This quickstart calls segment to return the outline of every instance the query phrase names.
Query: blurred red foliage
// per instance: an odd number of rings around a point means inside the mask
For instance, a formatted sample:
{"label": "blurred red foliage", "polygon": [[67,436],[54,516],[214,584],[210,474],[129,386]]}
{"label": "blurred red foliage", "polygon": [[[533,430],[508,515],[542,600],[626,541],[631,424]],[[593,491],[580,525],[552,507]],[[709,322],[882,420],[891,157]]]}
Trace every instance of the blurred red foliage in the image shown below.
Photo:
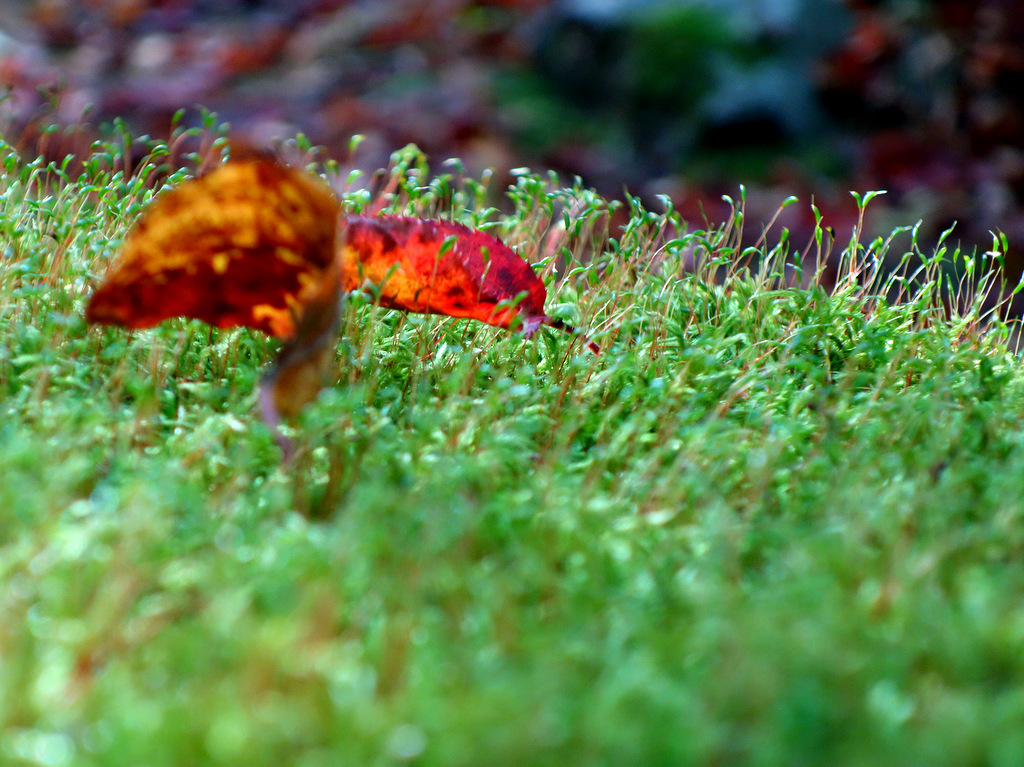
{"label": "blurred red foliage", "polygon": [[[471,176],[495,168],[497,189],[511,168],[527,165],[578,175],[607,195],[620,195],[624,185],[657,206],[654,195],[667,192],[688,216],[716,219],[725,213],[720,194],[735,195],[738,182],[749,187],[747,220],[766,221],[788,194],[815,201],[841,233],[856,215],[846,190],[888,189],[891,193],[872,205],[884,227],[926,219],[925,235],[935,236],[955,219],[964,242],[988,246],[992,229],[1008,233],[1011,243],[1024,241],[1024,18],[1008,0],[942,0],[934,3],[851,0],[845,4],[850,26],[838,47],[820,55],[812,71],[816,101],[826,119],[781,143],[773,132],[757,174],[725,170],[689,175],[688,168],[714,154],[698,141],[669,168],[589,138],[587,133],[623,104],[613,104],[604,113],[567,111],[562,121],[581,129],[540,150],[523,143],[517,132],[526,119],[556,119],[557,102],[542,102],[531,116],[504,100],[495,84],[510,72],[536,77],[538,40],[565,4],[544,0],[297,0],[8,0],[0,13],[0,83],[9,93],[0,106],[0,124],[9,140],[56,157],[89,149],[93,125],[120,116],[139,134],[165,136],[175,111],[200,104],[215,111],[242,143],[259,146],[302,132],[332,156],[345,159],[352,134],[365,135],[357,163],[370,170],[386,165],[390,152],[412,141],[436,163],[458,156]],[[780,220],[795,241],[808,236],[808,211],[792,206]],[[765,126],[755,122],[733,133],[714,125],[701,134],[712,139],[759,133]],[[827,172],[806,163],[811,144],[833,161]],[[636,119],[641,128],[650,119],[695,122],[700,116],[670,113]],[[43,137],[47,125],[86,126]]]}

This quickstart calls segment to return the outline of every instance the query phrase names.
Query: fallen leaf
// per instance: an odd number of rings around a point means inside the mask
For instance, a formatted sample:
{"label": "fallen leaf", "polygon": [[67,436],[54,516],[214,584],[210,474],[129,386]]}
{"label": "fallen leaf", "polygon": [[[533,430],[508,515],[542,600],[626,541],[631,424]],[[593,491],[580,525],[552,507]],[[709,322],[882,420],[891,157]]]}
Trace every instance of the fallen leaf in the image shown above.
{"label": "fallen leaf", "polygon": [[[544,308],[546,293],[543,283],[527,262],[496,237],[454,222],[382,215],[346,217],[342,238],[340,267],[343,291],[369,291],[387,308],[473,319],[498,327],[519,329],[527,337],[544,325],[576,334],[575,328],[547,315]],[[584,339],[593,352],[599,350],[594,342]]]}
{"label": "fallen leaf", "polygon": [[175,316],[195,317],[217,327],[248,326],[280,338],[290,338],[307,293],[317,291],[319,278],[335,261],[338,203],[332,192],[310,174],[284,166],[268,158],[252,158],[225,164],[158,197],[127,236],[119,256],[89,302],[85,316],[88,321],[143,329]]}
{"label": "fallen leaf", "polygon": [[87,321],[144,329],[174,316],[193,317],[218,327],[247,326],[287,340],[261,384],[260,399],[263,415],[287,457],[292,453],[291,443],[279,432],[281,418],[294,415],[319,392],[322,367],[333,347],[340,292],[336,235],[340,205],[331,191],[310,174],[287,167],[271,159],[262,157],[231,161],[158,197],[127,236],[120,254],[87,306]]}
{"label": "fallen leaf", "polygon": [[[311,175],[261,156],[233,160],[158,197],[129,233],[113,266],[86,306],[87,321],[143,329],[175,316],[196,318],[218,327],[247,326],[286,340],[259,388],[262,414],[288,457],[293,446],[280,432],[281,420],[296,415],[318,392],[337,328],[340,291],[370,290],[388,308],[474,319],[529,335],[544,325],[574,333],[575,329],[544,313],[546,289],[529,264],[497,238],[457,223],[395,216],[349,216],[339,234],[340,205],[331,191]],[[583,336],[594,353],[599,348]]]}

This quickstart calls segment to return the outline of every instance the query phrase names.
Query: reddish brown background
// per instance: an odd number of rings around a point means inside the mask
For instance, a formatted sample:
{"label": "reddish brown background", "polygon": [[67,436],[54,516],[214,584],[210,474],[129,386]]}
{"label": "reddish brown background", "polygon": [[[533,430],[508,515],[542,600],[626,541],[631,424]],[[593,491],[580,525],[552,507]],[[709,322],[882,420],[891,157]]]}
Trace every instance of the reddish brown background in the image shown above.
{"label": "reddish brown background", "polygon": [[[498,189],[510,169],[524,165],[578,175],[605,195],[639,194],[652,204],[664,192],[694,221],[726,215],[719,196],[747,185],[751,221],[765,221],[788,194],[815,201],[842,238],[854,220],[848,190],[887,189],[889,194],[873,205],[871,224],[878,232],[922,218],[925,243],[956,220],[964,243],[988,248],[991,230],[1004,231],[1013,245],[1024,240],[1024,6],[1005,0],[946,0],[938,2],[832,2],[817,0],[734,0],[705,7],[693,2],[625,3],[476,0],[298,0],[6,0],[0,15],[0,85],[8,92],[0,113],[6,136],[28,152],[84,151],[101,125],[120,115],[137,134],[166,135],[173,112],[205,105],[231,124],[234,136],[258,145],[302,131],[336,158],[346,158],[352,134],[366,135],[356,161],[368,169],[384,166],[391,152],[412,141],[427,151],[435,168],[448,157],[459,157],[473,176],[494,167]],[[804,204],[785,213],[795,241],[809,235],[811,215]],[[73,127],[43,140],[42,132],[53,124]]]}

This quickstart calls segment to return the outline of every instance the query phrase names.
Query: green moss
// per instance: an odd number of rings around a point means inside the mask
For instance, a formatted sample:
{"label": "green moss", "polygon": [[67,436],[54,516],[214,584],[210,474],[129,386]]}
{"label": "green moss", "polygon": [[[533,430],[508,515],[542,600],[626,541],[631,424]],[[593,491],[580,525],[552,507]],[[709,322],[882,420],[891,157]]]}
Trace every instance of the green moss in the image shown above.
{"label": "green moss", "polygon": [[[887,243],[851,241],[841,255],[835,290],[790,287],[778,276],[796,260],[785,247],[739,252],[741,212],[714,231],[693,231],[675,214],[631,206],[628,226],[608,231],[608,205],[588,191],[524,173],[511,191],[514,214],[479,209],[479,185],[452,177],[433,184],[414,149],[395,160],[404,176],[395,210],[445,213],[487,225],[535,261],[540,240],[558,245],[542,267],[553,312],[585,327],[606,349],[596,358],[567,336],[543,331],[530,340],[469,322],[384,312],[360,297],[348,301],[331,386],[294,425],[300,455],[287,466],[257,415],[253,390],[273,344],[249,331],[212,332],[198,323],[174,320],[145,333],[87,328],[80,318],[91,285],[146,199],[145,163],[125,179],[101,155],[80,179],[7,155],[0,210],[6,252],[0,268],[0,762],[16,765],[357,764],[1014,764],[1023,746],[1024,444],[1019,427],[1024,381],[1005,324],[980,325],[986,306],[971,289],[944,286],[949,262],[973,284],[999,279],[994,264],[955,253],[929,254],[920,273],[880,274]],[[547,214],[572,209],[565,234],[552,233]],[[906,301],[885,301],[902,284]]]}

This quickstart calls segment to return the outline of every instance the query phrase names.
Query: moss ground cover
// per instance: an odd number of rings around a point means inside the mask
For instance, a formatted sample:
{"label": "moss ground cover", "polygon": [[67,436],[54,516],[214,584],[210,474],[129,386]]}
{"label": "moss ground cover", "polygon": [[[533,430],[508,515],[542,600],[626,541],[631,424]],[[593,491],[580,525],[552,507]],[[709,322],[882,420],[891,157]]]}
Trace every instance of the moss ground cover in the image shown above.
{"label": "moss ground cover", "polygon": [[[255,387],[275,343],[252,331],[217,331],[182,319],[142,333],[86,326],[81,315],[88,292],[147,199],[168,147],[137,141],[148,156],[129,168],[121,144],[100,145],[79,175],[0,149],[0,761],[14,765],[350,764],[1018,765],[1024,754],[1024,382],[1012,327],[992,311],[1005,244],[997,237],[990,253],[966,255],[947,245],[921,253],[913,228],[873,242],[825,229],[805,248],[769,231],[755,248],[741,249],[742,197],[728,223],[704,228],[630,202],[626,227],[609,227],[609,202],[547,176],[524,172],[508,192],[508,211],[490,209],[483,183],[429,170],[413,149],[396,155],[394,212],[447,217],[497,233],[538,267],[550,290],[549,313],[588,330],[606,350],[596,358],[570,336],[542,331],[529,340],[478,323],[383,311],[365,296],[348,299],[329,387],[294,425],[298,457],[287,465],[256,413]],[[370,196],[352,190],[344,198],[352,211],[367,207]],[[816,286],[830,250],[834,288]]]}

